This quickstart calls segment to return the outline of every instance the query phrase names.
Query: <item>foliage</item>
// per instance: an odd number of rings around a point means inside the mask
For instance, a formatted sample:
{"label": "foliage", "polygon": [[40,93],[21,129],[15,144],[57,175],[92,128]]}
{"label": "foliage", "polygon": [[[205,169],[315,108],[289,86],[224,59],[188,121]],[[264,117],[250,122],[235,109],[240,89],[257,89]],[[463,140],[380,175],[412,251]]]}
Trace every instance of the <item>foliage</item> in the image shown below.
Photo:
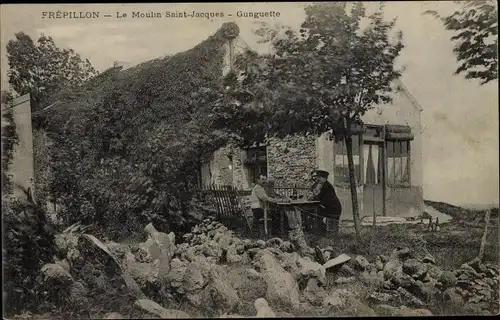
{"label": "foliage", "polygon": [[13,159],[13,153],[14,147],[18,142],[18,137],[15,124],[13,117],[13,112],[11,107],[12,95],[10,92],[2,91],[2,161],[2,194],[7,195],[12,191],[12,182],[7,175],[7,170]]}
{"label": "foliage", "polygon": [[475,0],[473,1],[454,1],[463,5],[460,9],[447,16],[441,16],[435,11],[426,11],[425,14],[430,14],[440,19],[443,23],[446,29],[455,33],[450,39],[456,43],[454,50],[457,59],[460,64],[455,73],[457,74],[464,73],[467,79],[479,79],[482,85],[498,78],[498,9],[494,1],[486,0]]}
{"label": "foliage", "polygon": [[5,299],[6,313],[10,314],[38,306],[43,298],[40,291],[41,281],[39,274],[41,268],[44,264],[52,262],[53,257],[56,253],[54,238],[54,230],[47,218],[43,209],[32,202],[22,203],[18,201],[10,202],[3,199],[2,204],[3,236],[3,255],[4,277],[9,280],[5,282]]}
{"label": "foliage", "polygon": [[48,190],[51,178],[50,174],[50,146],[51,144],[45,131],[41,130],[33,129],[33,151],[35,178],[36,176],[35,183],[36,197],[38,204],[45,205],[50,198]]}
{"label": "foliage", "polygon": [[53,39],[42,34],[35,43],[30,36],[22,32],[15,34],[15,40],[10,40],[6,47],[9,66],[8,75],[10,84],[12,88],[17,94],[22,95],[27,93],[31,93],[33,110],[36,111],[45,104],[50,95],[64,88],[74,88],[79,86],[98,73],[87,59],[83,60],[80,56],[71,49],[62,49],[57,47]]}
{"label": "foliage", "polygon": [[[334,132],[337,139],[345,139],[349,161],[350,183],[356,228],[359,232],[359,210],[357,200],[351,137],[365,112],[376,105],[391,102],[392,84],[402,74],[393,66],[403,46],[401,32],[393,33],[396,20],[386,22],[383,18],[383,5],[372,15],[366,15],[362,2],[349,5],[345,3],[320,3],[305,8],[306,18],[298,34],[288,27],[272,27],[264,24],[256,33],[262,37],[262,41],[270,43],[273,49],[272,54],[262,55],[249,51],[237,59],[238,68],[243,71],[233,79],[231,88],[221,92],[222,97],[212,103],[212,117],[217,118],[215,125],[231,129],[239,135],[255,132],[254,140],[267,136],[284,136],[288,134],[309,133],[321,134],[330,130]],[[361,27],[366,22],[368,27]]]}
{"label": "foliage", "polygon": [[60,101],[57,110],[46,122],[49,136],[53,141],[51,170],[54,174],[49,192],[63,206],[63,219],[70,223],[81,219],[108,227],[117,236],[132,232],[146,222],[152,221],[161,228],[168,226],[178,227],[201,218],[190,206],[192,195],[196,192],[201,156],[209,154],[229,139],[223,132],[211,130],[208,121],[199,109],[203,94],[200,88],[217,87],[221,85],[224,48],[227,39],[223,34],[228,30],[238,31],[234,24],[225,24],[217,33],[192,49],[174,56],[156,59],[126,70],[116,67],[107,70],[75,90],[57,93],[50,102]]}

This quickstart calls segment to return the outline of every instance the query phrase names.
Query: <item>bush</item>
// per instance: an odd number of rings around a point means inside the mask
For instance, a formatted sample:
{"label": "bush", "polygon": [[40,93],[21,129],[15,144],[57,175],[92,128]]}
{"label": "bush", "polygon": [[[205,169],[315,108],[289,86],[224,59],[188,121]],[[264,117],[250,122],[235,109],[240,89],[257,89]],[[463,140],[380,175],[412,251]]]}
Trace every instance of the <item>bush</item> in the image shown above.
{"label": "bush", "polygon": [[16,313],[23,310],[29,310],[40,305],[42,300],[40,270],[43,265],[53,261],[53,257],[57,254],[54,238],[55,234],[54,229],[50,224],[43,209],[31,203],[22,203],[18,201],[11,202],[2,200],[4,229],[3,259],[5,280],[4,298],[6,310],[6,314]]}

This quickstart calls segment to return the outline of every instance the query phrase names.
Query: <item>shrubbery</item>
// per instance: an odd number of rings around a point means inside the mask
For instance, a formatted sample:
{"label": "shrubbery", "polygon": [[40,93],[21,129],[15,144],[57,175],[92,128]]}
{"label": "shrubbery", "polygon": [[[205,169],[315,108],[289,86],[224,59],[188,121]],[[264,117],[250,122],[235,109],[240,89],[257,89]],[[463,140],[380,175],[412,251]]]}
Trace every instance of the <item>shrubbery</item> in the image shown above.
{"label": "shrubbery", "polygon": [[56,111],[44,119],[37,119],[37,123],[43,123],[53,144],[51,148],[51,168],[52,176],[49,193],[61,206],[60,217],[67,224],[82,220],[86,223],[95,223],[111,232],[111,237],[125,236],[149,221],[172,228],[178,228],[199,221],[191,202],[199,184],[199,175],[202,156],[211,153],[230,139],[230,135],[212,128],[211,121],[203,111],[203,104],[207,102],[208,91],[218,91],[222,86],[222,66],[227,40],[224,35],[235,26],[230,23],[208,39],[192,49],[174,56],[153,60],[129,69],[112,68],[89,81],[82,87],[69,92],[59,92],[52,99],[62,101]]}
{"label": "shrubbery", "polygon": [[9,280],[5,282],[4,292],[5,312],[9,314],[42,306],[43,297],[41,288],[42,280],[39,275],[41,267],[45,264],[53,261],[53,257],[57,254],[54,239],[55,233],[43,209],[32,203],[22,203],[18,201],[11,202],[2,200],[3,232],[3,253],[4,277]]}

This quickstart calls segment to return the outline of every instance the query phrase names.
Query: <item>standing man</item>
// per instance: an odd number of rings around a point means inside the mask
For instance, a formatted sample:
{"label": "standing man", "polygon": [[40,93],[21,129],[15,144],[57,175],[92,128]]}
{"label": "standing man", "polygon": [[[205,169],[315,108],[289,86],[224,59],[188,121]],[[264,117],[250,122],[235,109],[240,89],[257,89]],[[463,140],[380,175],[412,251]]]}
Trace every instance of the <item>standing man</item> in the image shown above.
{"label": "standing man", "polygon": [[[338,235],[340,218],[342,211],[342,206],[337,196],[334,188],[332,184],[327,180],[329,173],[323,170],[316,170],[316,177],[317,185],[314,186],[313,192],[314,194],[313,199],[320,202],[320,206],[319,213],[321,216],[331,220],[333,224],[333,230],[335,235]],[[319,223],[321,233],[324,234],[326,233],[326,223]]]}

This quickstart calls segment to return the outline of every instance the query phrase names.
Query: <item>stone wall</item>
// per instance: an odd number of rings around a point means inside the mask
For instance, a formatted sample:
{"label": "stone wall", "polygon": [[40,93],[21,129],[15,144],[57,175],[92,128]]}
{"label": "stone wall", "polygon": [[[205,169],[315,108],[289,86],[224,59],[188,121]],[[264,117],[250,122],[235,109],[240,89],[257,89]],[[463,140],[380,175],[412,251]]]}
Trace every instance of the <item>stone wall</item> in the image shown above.
{"label": "stone wall", "polygon": [[18,143],[14,146],[12,163],[9,167],[7,175],[11,175],[13,184],[14,185],[13,192],[14,197],[24,198],[27,197],[20,187],[24,189],[35,188],[34,181],[35,176],[34,171],[33,144],[31,113],[30,95],[27,94],[16,98],[12,102],[13,110],[13,119],[16,126],[16,132],[18,136]]}
{"label": "stone wall", "polygon": [[309,177],[311,172],[316,168],[317,162],[316,157],[316,143],[317,137],[313,135],[304,136],[297,135],[293,136],[289,136],[283,139],[270,139],[267,150],[268,158],[268,175],[276,180],[276,185],[284,187],[292,187],[296,184],[299,187],[305,187],[309,185]]}

